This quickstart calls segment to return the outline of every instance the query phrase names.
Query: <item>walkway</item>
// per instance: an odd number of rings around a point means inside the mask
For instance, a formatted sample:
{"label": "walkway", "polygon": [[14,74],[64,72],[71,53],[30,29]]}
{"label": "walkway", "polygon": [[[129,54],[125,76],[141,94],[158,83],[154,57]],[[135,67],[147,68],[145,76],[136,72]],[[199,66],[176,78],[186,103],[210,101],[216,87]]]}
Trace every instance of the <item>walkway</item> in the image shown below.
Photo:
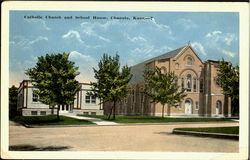
{"label": "walkway", "polygon": [[70,113],[62,113],[61,115],[73,118],[78,119],[86,120],[94,123],[98,125],[117,125],[119,124],[114,122],[108,121],[107,121],[97,118],[90,117],[78,116],[74,114]]}

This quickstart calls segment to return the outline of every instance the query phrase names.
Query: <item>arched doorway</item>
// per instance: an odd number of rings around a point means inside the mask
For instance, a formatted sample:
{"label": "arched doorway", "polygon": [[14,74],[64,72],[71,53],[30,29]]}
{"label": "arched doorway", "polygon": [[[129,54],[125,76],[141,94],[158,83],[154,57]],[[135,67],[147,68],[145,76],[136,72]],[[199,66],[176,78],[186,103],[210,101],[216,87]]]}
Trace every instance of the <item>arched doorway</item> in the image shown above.
{"label": "arched doorway", "polygon": [[216,105],[216,115],[222,114],[222,102],[219,100],[217,100]]}
{"label": "arched doorway", "polygon": [[192,100],[190,99],[186,99],[185,104],[185,114],[192,114]]}

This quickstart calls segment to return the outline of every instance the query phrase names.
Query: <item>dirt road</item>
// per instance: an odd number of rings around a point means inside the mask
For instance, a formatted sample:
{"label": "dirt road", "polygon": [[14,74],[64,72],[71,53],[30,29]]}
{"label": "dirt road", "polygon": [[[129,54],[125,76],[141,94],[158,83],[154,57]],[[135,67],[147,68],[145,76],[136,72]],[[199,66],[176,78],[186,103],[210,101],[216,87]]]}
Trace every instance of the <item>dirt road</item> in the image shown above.
{"label": "dirt road", "polygon": [[113,126],[99,126],[77,127],[42,128],[24,128],[26,127],[16,125],[12,122],[10,122],[10,146],[15,149],[20,148],[25,150],[25,147],[29,149],[32,148],[43,150],[66,150],[81,151],[85,150],[90,151],[159,151],[182,152],[238,152],[238,148],[239,142],[234,140],[219,139],[179,135],[172,134],[173,128],[184,127],[203,127],[226,126],[236,126],[240,124],[236,123],[218,123],[172,124],[148,125],[135,125]]}

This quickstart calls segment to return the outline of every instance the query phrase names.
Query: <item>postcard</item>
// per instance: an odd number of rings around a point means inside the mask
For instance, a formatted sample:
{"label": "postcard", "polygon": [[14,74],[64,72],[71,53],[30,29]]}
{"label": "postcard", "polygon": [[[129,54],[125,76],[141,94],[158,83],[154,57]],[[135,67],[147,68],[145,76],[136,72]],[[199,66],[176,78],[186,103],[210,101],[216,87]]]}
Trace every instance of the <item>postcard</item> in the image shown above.
{"label": "postcard", "polygon": [[226,2],[216,3],[130,2],[4,2],[2,6],[1,91],[1,153],[4,158],[18,159],[35,158],[51,159],[55,158],[72,159],[202,159],[225,159],[229,158],[242,159],[247,159],[249,146],[249,108],[249,9],[247,3],[232,3]]}

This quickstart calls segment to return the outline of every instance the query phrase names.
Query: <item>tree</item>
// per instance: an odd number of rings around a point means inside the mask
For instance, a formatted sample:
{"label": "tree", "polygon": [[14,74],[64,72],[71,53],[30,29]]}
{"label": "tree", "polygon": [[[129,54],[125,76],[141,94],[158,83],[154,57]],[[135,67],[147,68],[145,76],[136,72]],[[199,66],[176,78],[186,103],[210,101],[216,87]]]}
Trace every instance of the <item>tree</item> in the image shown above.
{"label": "tree", "polygon": [[223,89],[223,93],[231,98],[232,106],[231,110],[233,115],[239,115],[239,66],[233,66],[232,63],[224,61],[224,59],[222,59],[219,63],[217,79],[217,82],[222,89]]}
{"label": "tree", "polygon": [[126,97],[128,92],[129,88],[127,85],[130,80],[132,76],[130,73],[130,69],[126,66],[120,67],[119,56],[117,55],[113,57],[109,56],[108,54],[104,54],[102,58],[99,62],[98,65],[99,69],[97,69],[93,68],[97,82],[91,82],[92,95],[96,96],[96,97],[100,98],[101,102],[102,103],[109,102],[113,102],[113,106],[111,108],[108,118],[109,120],[112,113],[113,111],[113,119],[115,119],[115,115],[116,103],[125,97]]}
{"label": "tree", "polygon": [[16,115],[17,117],[17,102],[18,92],[18,88],[13,85],[10,89],[9,87],[9,118],[11,119],[15,117]]}
{"label": "tree", "polygon": [[152,102],[159,103],[163,104],[162,105],[162,118],[164,118],[164,108],[166,104],[170,105],[171,106],[177,106],[183,99],[186,95],[184,89],[180,91],[178,91],[179,86],[178,85],[175,81],[177,77],[171,72],[164,74],[162,73],[160,68],[156,67],[153,70],[147,69],[144,71],[144,75],[146,88],[144,89],[144,93],[150,97],[151,99],[152,97]]}
{"label": "tree", "polygon": [[73,104],[74,99],[75,95],[80,89],[80,84],[74,79],[79,73],[77,72],[78,68],[74,66],[74,62],[68,60],[69,54],[65,53],[61,54],[59,53],[57,54],[47,54],[44,56],[38,57],[38,61],[34,67],[27,70],[26,73],[31,79],[33,84],[38,90],[34,91],[39,95],[39,101],[51,106],[54,108],[57,104],[57,118],[59,121],[59,109],[60,105],[69,105]]}

